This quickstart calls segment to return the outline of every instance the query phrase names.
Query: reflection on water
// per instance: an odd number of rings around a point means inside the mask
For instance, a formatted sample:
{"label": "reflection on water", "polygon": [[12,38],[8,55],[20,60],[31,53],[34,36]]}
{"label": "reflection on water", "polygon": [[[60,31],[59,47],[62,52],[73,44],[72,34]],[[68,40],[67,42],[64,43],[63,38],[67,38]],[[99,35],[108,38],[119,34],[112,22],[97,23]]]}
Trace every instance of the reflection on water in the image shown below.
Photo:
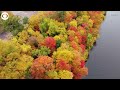
{"label": "reflection on water", "polygon": [[97,44],[90,53],[90,55],[87,63],[86,64],[89,70],[89,75],[84,79],[120,79],[120,11],[108,11],[107,14],[106,18],[101,27],[100,33],[100,37],[97,41]]}

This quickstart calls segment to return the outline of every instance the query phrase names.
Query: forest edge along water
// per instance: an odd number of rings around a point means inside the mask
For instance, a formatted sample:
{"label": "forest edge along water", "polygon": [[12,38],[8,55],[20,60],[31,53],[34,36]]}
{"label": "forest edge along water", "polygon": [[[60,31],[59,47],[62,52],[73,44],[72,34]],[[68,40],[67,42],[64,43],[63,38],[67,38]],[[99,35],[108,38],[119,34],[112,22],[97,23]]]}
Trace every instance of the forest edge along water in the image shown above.
{"label": "forest edge along water", "polygon": [[89,69],[89,73],[88,76],[85,77],[85,79],[120,79],[120,69],[119,71],[120,65],[120,38],[119,40],[120,36],[120,24],[119,26],[120,20],[120,11],[107,11],[106,17],[104,22],[102,24],[100,31],[100,37],[96,42],[97,44],[94,48],[90,53],[89,58],[86,64]]}

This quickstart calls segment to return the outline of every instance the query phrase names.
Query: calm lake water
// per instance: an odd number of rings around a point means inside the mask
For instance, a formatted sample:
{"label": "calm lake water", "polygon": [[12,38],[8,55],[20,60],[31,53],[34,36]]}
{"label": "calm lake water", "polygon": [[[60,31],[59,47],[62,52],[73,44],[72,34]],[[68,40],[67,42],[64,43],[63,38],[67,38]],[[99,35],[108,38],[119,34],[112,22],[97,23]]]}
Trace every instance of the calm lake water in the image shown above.
{"label": "calm lake water", "polygon": [[97,45],[94,48],[90,53],[90,56],[87,63],[86,63],[89,70],[89,75],[84,79],[120,79],[120,11],[108,11],[107,14],[106,18],[101,27],[100,33],[100,37],[97,41]]}

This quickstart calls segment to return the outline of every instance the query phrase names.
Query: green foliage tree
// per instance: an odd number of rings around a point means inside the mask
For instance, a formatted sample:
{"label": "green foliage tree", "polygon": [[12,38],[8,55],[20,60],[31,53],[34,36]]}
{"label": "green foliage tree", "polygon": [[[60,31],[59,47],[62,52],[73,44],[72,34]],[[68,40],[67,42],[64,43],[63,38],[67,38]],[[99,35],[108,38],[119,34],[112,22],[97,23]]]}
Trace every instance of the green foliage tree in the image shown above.
{"label": "green foliage tree", "polygon": [[2,20],[2,25],[4,29],[4,31],[10,32],[14,35],[16,35],[23,30],[24,26],[23,25],[20,21],[20,18],[17,16],[11,16],[6,20]]}

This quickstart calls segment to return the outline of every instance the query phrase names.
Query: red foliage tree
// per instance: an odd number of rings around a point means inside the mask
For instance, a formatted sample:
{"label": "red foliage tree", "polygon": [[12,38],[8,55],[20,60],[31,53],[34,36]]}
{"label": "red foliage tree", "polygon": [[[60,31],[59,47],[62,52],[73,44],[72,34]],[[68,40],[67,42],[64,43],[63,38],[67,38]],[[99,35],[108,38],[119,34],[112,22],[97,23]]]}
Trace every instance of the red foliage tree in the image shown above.
{"label": "red foliage tree", "polygon": [[82,40],[82,35],[81,37],[80,32],[75,32],[76,35],[79,41],[79,44],[81,44]]}
{"label": "red foliage tree", "polygon": [[88,36],[82,36],[82,40],[81,44],[86,45],[87,37]]}
{"label": "red foliage tree", "polygon": [[30,69],[30,71],[32,78],[39,79],[43,79],[48,77],[44,74],[48,71],[51,70],[53,70],[54,69],[53,60],[51,57],[45,56],[41,56],[36,59],[34,61]]}
{"label": "red foliage tree", "polygon": [[67,70],[71,71],[71,65],[64,60],[58,60],[56,64],[56,69],[59,70]]}
{"label": "red foliage tree", "polygon": [[79,50],[78,47],[77,43],[73,41],[69,43],[71,44],[71,45],[75,50]]}
{"label": "red foliage tree", "polygon": [[82,50],[82,53],[84,53],[86,46],[82,44],[80,46]]}
{"label": "red foliage tree", "polygon": [[74,41],[74,37],[71,35],[69,35],[68,38],[69,41]]}
{"label": "red foliage tree", "polygon": [[49,37],[45,38],[45,46],[46,46],[52,50],[52,51],[55,50],[56,46],[56,42],[53,37]]}
{"label": "red foliage tree", "polygon": [[72,30],[76,32],[77,31],[77,27],[73,26],[70,26],[68,30]]}

